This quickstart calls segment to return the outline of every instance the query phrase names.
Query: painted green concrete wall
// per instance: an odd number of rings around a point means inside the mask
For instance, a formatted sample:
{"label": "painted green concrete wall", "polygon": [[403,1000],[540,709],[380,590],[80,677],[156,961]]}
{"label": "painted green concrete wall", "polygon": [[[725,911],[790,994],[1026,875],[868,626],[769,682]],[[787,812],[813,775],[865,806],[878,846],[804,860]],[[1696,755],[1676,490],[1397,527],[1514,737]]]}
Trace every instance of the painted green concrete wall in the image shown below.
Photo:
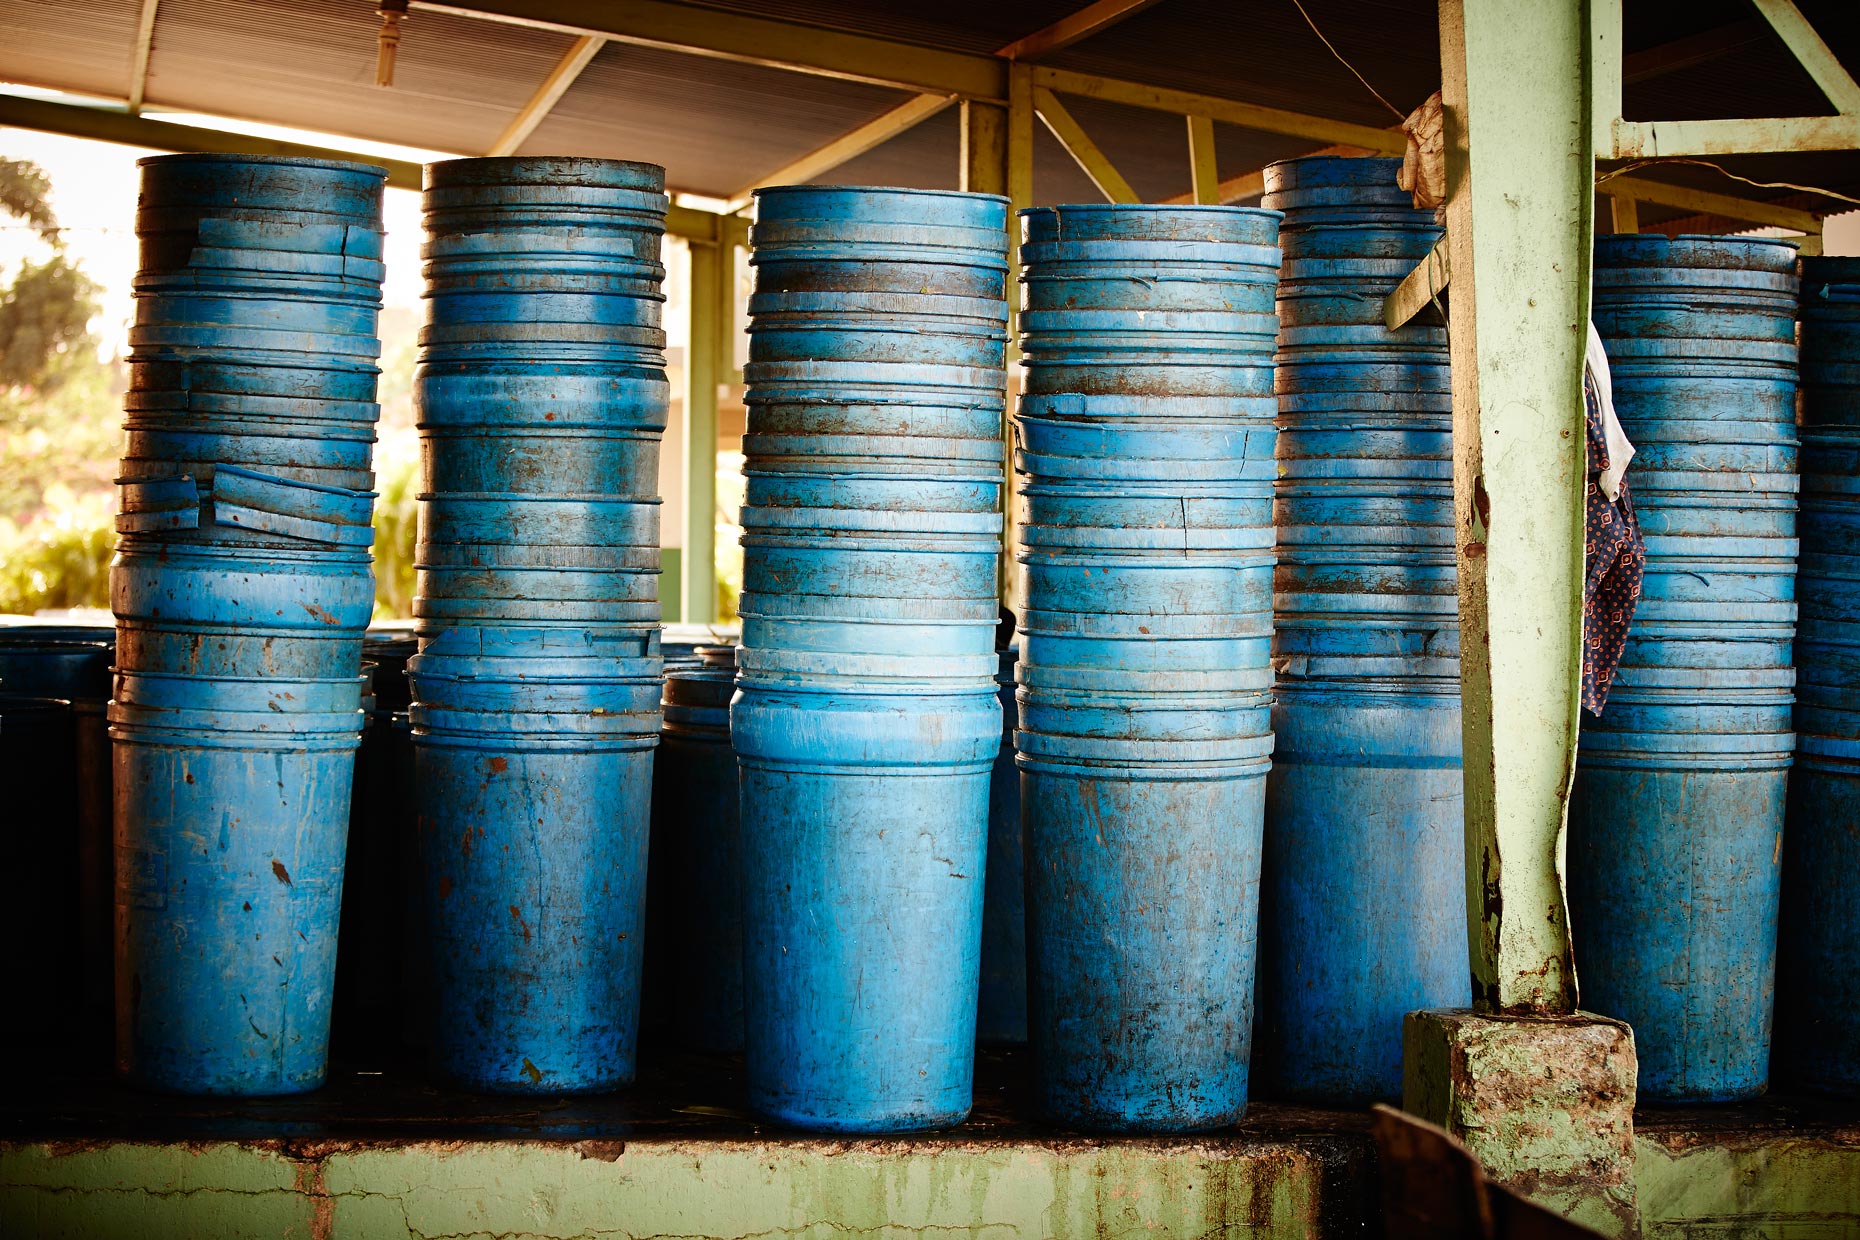
{"label": "painted green concrete wall", "polygon": [[[206,1237],[561,1239],[571,1237],[1085,1237],[1094,1236],[1318,1238],[1359,1234],[1369,1171],[1366,1142],[1352,1141],[769,1143],[744,1142],[301,1144],[20,1144],[0,1146],[0,1233],[12,1240],[76,1237],[195,1240]],[[1669,1137],[1638,1141],[1640,1200],[1649,1240],[1822,1240],[1860,1235],[1860,1146],[1786,1138],[1706,1143]]]}

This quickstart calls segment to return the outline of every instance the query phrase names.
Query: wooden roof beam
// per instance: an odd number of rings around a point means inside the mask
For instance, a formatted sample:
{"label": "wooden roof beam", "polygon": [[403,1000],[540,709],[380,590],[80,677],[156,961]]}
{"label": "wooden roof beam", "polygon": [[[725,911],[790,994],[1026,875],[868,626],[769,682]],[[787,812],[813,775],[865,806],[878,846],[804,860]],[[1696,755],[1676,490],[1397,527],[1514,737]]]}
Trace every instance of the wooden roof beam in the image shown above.
{"label": "wooden roof beam", "polygon": [[1036,85],[1033,90],[1034,107],[1037,115],[1109,202],[1133,204],[1142,201],[1078,123],[1049,90]]}
{"label": "wooden roof beam", "polygon": [[132,58],[129,86],[126,96],[128,115],[139,115],[144,104],[151,51],[159,0],[142,0]]}
{"label": "wooden roof beam", "polygon": [[1793,0],[1753,0],[1761,16],[1768,22],[1837,111],[1846,116],[1860,115],[1860,86],[1802,14]]}
{"label": "wooden roof beam", "polygon": [[506,156],[514,154],[539,126],[607,41],[602,35],[580,35],[486,152],[487,156]]}
{"label": "wooden roof beam", "polygon": [[1011,60],[1031,61],[1049,53],[1060,50],[1095,34],[1156,4],[1160,0],[1097,0],[1074,13],[1047,27],[1001,47],[995,54]]}
{"label": "wooden roof beam", "polygon": [[730,196],[727,208],[731,213],[738,211],[750,204],[753,190],[759,186],[803,183],[832,170],[942,111],[956,101],[952,96],[920,94],[814,150],[774,170]]}

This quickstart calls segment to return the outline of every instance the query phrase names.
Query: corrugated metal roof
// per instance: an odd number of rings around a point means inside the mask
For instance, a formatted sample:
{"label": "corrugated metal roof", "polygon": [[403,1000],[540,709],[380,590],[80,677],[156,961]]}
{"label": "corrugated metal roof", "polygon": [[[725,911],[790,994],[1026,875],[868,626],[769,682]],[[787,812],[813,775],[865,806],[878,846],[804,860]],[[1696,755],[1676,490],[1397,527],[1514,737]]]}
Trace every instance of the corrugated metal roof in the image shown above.
{"label": "corrugated metal roof", "polygon": [[[567,34],[416,9],[406,26],[393,89],[373,86],[376,19],[372,0],[162,0],[151,61],[148,106],[179,108],[443,150],[478,151],[490,145],[573,41]],[[886,110],[905,96],[878,87],[624,44],[606,46],[522,149],[529,153],[577,153],[664,163],[674,187],[727,195]],[[1166,0],[1053,56],[1056,65],[1376,125],[1395,120],[1321,43],[1290,0]],[[0,0],[0,78],[120,98],[127,90],[139,0]],[[988,52],[1078,9],[1082,0],[700,0],[708,8],[782,18],[972,52]],[[1653,119],[1827,113],[1826,101],[1776,37],[1768,35],[1728,56],[1626,87],[1628,115]],[[1304,0],[1318,26],[1399,110],[1413,107],[1439,84],[1435,0]],[[1086,100],[1066,100],[1081,124],[1146,199],[1187,190],[1186,140],[1178,117]],[[954,109],[822,178],[943,188],[957,183]],[[1628,0],[1623,34],[1630,53],[1752,18],[1745,0]],[[1860,184],[1860,153],[1721,159],[1724,166],[1761,180],[1789,180],[1851,192]],[[1231,177],[1318,144],[1219,126],[1220,172]],[[1093,200],[1097,193],[1043,128],[1036,138],[1035,194],[1038,201]],[[1860,64],[1860,2],[1803,0],[1804,13],[1848,64]],[[1708,171],[1677,166],[1656,171],[1661,179],[1761,197],[1792,192],[1740,186]]]}
{"label": "corrugated metal roof", "polygon": [[683,190],[721,196],[734,192],[772,170],[887,111],[909,96],[885,88],[619,43],[604,47],[521,150],[525,153],[571,153],[646,160],[667,166],[669,183]]}
{"label": "corrugated metal roof", "polygon": [[392,89],[374,86],[378,18],[369,3],[303,3],[290,0],[164,0],[159,8],[148,90],[150,103],[441,150],[482,151],[488,147],[574,40],[566,34],[416,10],[405,25]]}
{"label": "corrugated metal roof", "polygon": [[127,96],[141,5],[139,0],[70,0],[56,4],[10,2],[0,5],[0,77],[33,85],[116,98]]}

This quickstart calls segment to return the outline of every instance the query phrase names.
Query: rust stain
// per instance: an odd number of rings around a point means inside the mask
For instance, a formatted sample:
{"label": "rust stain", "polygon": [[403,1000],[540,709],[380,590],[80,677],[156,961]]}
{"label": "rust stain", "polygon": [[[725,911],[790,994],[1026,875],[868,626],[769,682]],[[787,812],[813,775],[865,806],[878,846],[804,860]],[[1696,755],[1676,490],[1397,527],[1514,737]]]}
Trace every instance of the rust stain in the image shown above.
{"label": "rust stain", "polygon": [[438,889],[440,897],[443,900],[449,897],[450,892],[452,889],[452,881],[449,875],[441,875],[438,882]]}
{"label": "rust stain", "polygon": [[544,1074],[533,1063],[529,1058],[525,1057],[523,1063],[523,1072],[530,1080],[532,1084],[540,1084]]}
{"label": "rust stain", "polygon": [[341,622],[339,618],[335,617],[325,610],[310,603],[302,603],[303,608],[315,619],[321,623],[331,626],[340,626]]}
{"label": "rust stain", "polygon": [[494,757],[487,760],[486,766],[488,771],[493,774],[501,774],[508,770],[508,760],[502,757]]}
{"label": "rust stain", "polygon": [[289,872],[280,860],[273,859],[271,863],[271,869],[278,881],[286,885],[291,885],[292,881]]}
{"label": "rust stain", "polygon": [[532,937],[530,929],[521,915],[519,907],[513,904],[509,906],[509,913],[521,929],[524,937],[527,941]]}

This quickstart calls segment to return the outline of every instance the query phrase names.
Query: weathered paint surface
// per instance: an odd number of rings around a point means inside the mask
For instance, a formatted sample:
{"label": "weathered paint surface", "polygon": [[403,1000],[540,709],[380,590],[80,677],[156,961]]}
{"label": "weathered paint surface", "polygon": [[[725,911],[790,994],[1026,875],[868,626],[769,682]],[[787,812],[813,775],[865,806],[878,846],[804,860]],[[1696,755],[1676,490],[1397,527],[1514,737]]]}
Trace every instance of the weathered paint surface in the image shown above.
{"label": "weathered paint surface", "polygon": [[1581,388],[1592,220],[1592,164],[1585,83],[1588,43],[1581,6],[1494,0],[1448,0],[1440,6],[1450,196],[1446,205],[1452,288],[1450,322],[1455,424],[1455,506],[1459,543],[1468,909],[1475,1005],[1486,1011],[1570,1012],[1575,988],[1560,869],[1565,800],[1573,768],[1579,705],[1584,478]]}
{"label": "weathered paint surface", "polygon": [[1587,1014],[1548,1018],[1493,1017],[1465,1011],[1411,1013],[1406,1021],[1403,1109],[1443,1128],[1467,1144],[1492,1178],[1610,1235],[1630,1235],[1634,1216],[1634,1104],[1636,1060],[1632,1031],[1623,1023]]}
{"label": "weathered paint surface", "polygon": [[125,1144],[74,1149],[35,1144],[0,1150],[0,1220],[17,1240],[70,1236],[199,1237],[537,1237],[772,1237],[887,1236],[1071,1237],[1140,1234],[1151,1236],[1319,1237],[1360,1219],[1356,1189],[1346,1188],[1328,1205],[1323,1187],[1336,1163],[1354,1157],[1316,1146],[1271,1142],[1077,1144],[587,1143],[418,1143],[391,1147]]}
{"label": "weathered paint surface", "polygon": [[[1283,1141],[1252,1138],[1142,1142],[434,1142],[384,1145],[253,1142],[0,1145],[0,1227],[13,1240],[131,1235],[143,1240],[243,1237],[270,1239],[492,1237],[508,1240],[656,1237],[1063,1237],[1126,1235],[1316,1240],[1362,1234],[1374,1190],[1367,1136],[1357,1133]],[[1828,1240],[1860,1231],[1860,1129],[1804,1137],[1746,1132],[1710,1138],[1676,1127],[1634,1141],[1643,1234],[1649,1240]]]}

